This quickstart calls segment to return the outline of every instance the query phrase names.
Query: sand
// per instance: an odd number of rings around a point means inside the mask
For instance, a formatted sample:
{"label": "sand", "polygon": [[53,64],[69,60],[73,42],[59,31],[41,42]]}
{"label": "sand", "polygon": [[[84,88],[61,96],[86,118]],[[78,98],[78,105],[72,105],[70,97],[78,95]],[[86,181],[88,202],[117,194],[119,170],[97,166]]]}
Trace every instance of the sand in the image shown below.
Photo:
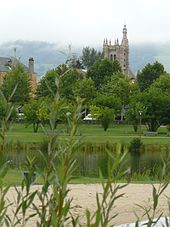
{"label": "sand", "polygon": [[[139,215],[140,211],[136,204],[145,204],[145,205],[149,203],[149,198],[152,198],[152,184],[130,184],[124,188],[120,190],[120,193],[125,193],[125,195],[116,202],[115,207],[112,212],[119,215],[114,219],[113,225],[118,225],[122,224],[135,222],[136,218],[133,211],[136,211]],[[102,196],[102,186],[99,184],[74,184],[69,186],[70,190],[69,197],[73,198],[72,205],[72,211],[74,216],[79,215],[81,222],[85,227],[85,212],[87,208],[91,211],[95,211],[96,207],[96,191]],[[160,198],[159,203],[158,209],[157,216],[162,212],[166,215],[168,214],[168,208],[166,195],[170,197],[170,186],[168,186]],[[11,187],[7,195],[9,201],[13,202],[16,198],[16,194],[15,189]],[[34,219],[25,226],[32,226],[32,227],[36,226],[36,218],[32,218]],[[42,186],[32,186],[32,190],[38,189]],[[10,207],[11,211],[14,207],[14,205]],[[144,216],[143,220],[147,219]],[[158,185],[155,186],[158,187]]]}

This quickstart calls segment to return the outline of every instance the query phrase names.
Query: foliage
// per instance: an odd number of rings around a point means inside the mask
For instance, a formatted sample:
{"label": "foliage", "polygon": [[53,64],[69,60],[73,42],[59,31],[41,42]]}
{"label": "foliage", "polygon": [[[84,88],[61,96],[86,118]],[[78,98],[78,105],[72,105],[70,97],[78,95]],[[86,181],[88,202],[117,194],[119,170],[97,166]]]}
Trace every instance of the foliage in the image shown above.
{"label": "foliage", "polygon": [[117,200],[125,195],[123,194],[125,193],[120,193],[119,191],[127,186],[127,184],[120,185],[115,182],[124,174],[122,168],[124,165],[126,153],[125,151],[123,155],[121,153],[122,146],[117,146],[117,149],[115,155],[108,151],[109,158],[108,163],[108,177],[105,183],[104,179],[101,171],[99,170],[102,187],[103,192],[101,197],[98,192],[97,194],[96,192],[96,211],[92,214],[87,208],[86,213],[86,226],[92,226],[97,227],[101,226],[105,227],[106,226],[110,227],[113,226],[113,221],[118,214],[118,213],[114,211],[114,207]]}
{"label": "foliage", "polygon": [[94,101],[95,105],[101,108],[105,108],[106,107],[112,109],[116,110],[115,111],[115,113],[118,113],[120,111],[121,107],[121,99],[120,101],[119,97],[114,96],[110,95],[105,95],[98,93],[98,94],[95,100]]}
{"label": "foliage", "polygon": [[25,70],[21,64],[17,64],[19,65],[14,66],[11,70],[6,73],[2,86],[2,90],[6,98],[9,99],[9,98],[16,86],[17,85],[16,91],[11,99],[11,102],[19,104],[19,105],[24,104],[24,103],[29,101],[31,93],[31,88],[30,79],[28,74]]}
{"label": "foliage", "polygon": [[4,178],[7,174],[9,166],[9,162],[7,162],[2,165],[1,164],[0,171],[0,226],[8,226],[6,227],[10,226],[9,217],[7,213],[8,208],[10,207],[11,203],[7,203],[6,196],[7,193],[9,189],[9,186],[4,186]]}
{"label": "foliage", "polygon": [[129,150],[132,151],[138,151],[141,147],[143,144],[140,138],[136,137],[138,138],[134,138],[131,140]]}
{"label": "foliage", "polygon": [[73,55],[72,58],[68,59],[66,62],[67,66],[70,68],[78,69],[82,69],[83,67],[81,59],[77,58],[77,56],[75,55]]}
{"label": "foliage", "polygon": [[151,131],[157,131],[157,130],[161,124],[169,121],[170,117],[170,96],[166,94],[162,91],[159,89],[152,87],[148,90],[148,91],[142,94],[140,98],[146,108],[146,112],[144,120],[148,126],[148,130]]}
{"label": "foliage", "polygon": [[15,119],[16,115],[16,112],[12,103],[11,100],[13,97],[17,88],[17,86],[15,86],[14,89],[11,94],[8,98],[8,99],[4,96],[3,92],[0,90],[0,102],[2,105],[1,115],[2,114],[0,117],[0,127],[1,125],[0,137],[2,140],[2,151],[4,151],[7,145],[8,141],[7,142],[8,137],[7,137],[10,130],[11,124],[12,124],[12,120]]}
{"label": "foliage", "polygon": [[90,115],[91,113],[92,117],[99,119],[99,118],[101,114],[101,108],[96,106],[97,105],[90,105],[89,109],[90,111]]}
{"label": "foliage", "polygon": [[84,48],[83,48],[82,52],[82,56],[81,58],[83,66],[88,69],[92,66],[94,65],[97,60],[101,60],[103,58],[102,53],[98,52],[94,48],[86,47]]}
{"label": "foliage", "polygon": [[121,68],[118,62],[116,61],[112,62],[107,59],[103,59],[105,60],[100,60],[95,63],[92,67],[90,67],[87,73],[87,76],[91,78],[94,82],[96,89],[97,89],[101,88],[106,81],[110,80],[111,76],[116,73],[119,72],[121,72]]}
{"label": "foliage", "polygon": [[78,79],[76,82],[74,87],[73,88],[73,92],[75,97],[79,97],[83,99],[84,99],[85,103],[88,104],[92,102],[92,101],[96,96],[96,89],[94,85],[94,81],[93,83],[92,79],[82,78],[84,79]]}
{"label": "foliage", "polygon": [[[49,91],[48,87],[49,86],[50,86],[51,90],[54,92],[56,92],[56,87],[55,82],[56,78],[58,75],[58,71],[55,69],[48,71],[45,75],[45,77],[44,75],[40,81],[39,81],[36,94],[38,98],[44,97],[48,97],[52,95],[51,94]],[[46,85],[48,84],[48,86]]]}
{"label": "foliage", "polygon": [[170,132],[170,125],[167,125],[167,131]]}
{"label": "foliage", "polygon": [[[45,76],[41,79],[38,85],[37,92],[37,96],[38,98],[43,97],[52,97],[52,93],[56,93],[57,92],[56,83],[56,79],[59,77],[61,77],[61,81],[60,92],[61,96],[62,96],[66,99],[73,99],[74,97],[73,89],[78,79],[83,79],[82,73],[81,75],[76,69],[67,69],[67,68],[63,66],[59,66],[58,68],[48,71]],[[52,92],[49,91],[49,87],[50,89]]]}
{"label": "foliage", "polygon": [[103,108],[101,111],[101,113],[99,117],[99,118],[101,122],[102,128],[103,126],[104,131],[107,131],[108,128],[111,123],[113,123],[115,116],[114,110],[112,109],[110,109],[106,107],[107,108]]}
{"label": "foliage", "polygon": [[[146,226],[151,227],[157,224],[163,214],[163,211],[157,218],[156,215],[158,209],[159,199],[163,192],[164,192],[168,185],[168,183],[163,183],[159,185],[158,190],[153,184],[152,186],[153,190],[152,191],[152,199],[153,203],[150,205],[149,206],[137,204],[138,210],[139,208],[142,213],[142,217],[141,217],[135,212],[138,219],[135,226],[139,227],[139,220],[145,216],[146,216],[148,220],[145,223]],[[169,222],[168,219],[165,218],[167,225],[165,226],[169,226]]]}
{"label": "foliage", "polygon": [[154,64],[148,64],[141,70],[143,71],[139,71],[137,75],[137,79],[139,86],[140,90],[143,91],[150,87],[154,81],[160,77],[162,75],[166,73],[164,70],[164,66],[160,63],[156,61]]}
{"label": "foliage", "polygon": [[[125,115],[126,119],[131,123],[132,123],[135,133],[136,132],[138,131],[138,127],[140,123],[142,124],[144,117],[145,119],[146,108],[143,104],[142,102],[139,102],[137,96],[136,96],[132,98],[131,99],[129,105],[128,110]],[[141,112],[141,117],[140,115]],[[141,123],[140,121],[141,119]]]}
{"label": "foliage", "polygon": [[65,73],[61,78],[61,83],[60,92],[61,96],[65,98],[66,99],[70,100],[74,100],[75,99],[74,94],[74,89],[78,80],[83,80],[83,76],[84,77],[82,73],[81,73],[75,69],[71,69]]}
{"label": "foliage", "polygon": [[[45,83],[52,98],[46,102],[39,99],[37,103],[33,103],[31,108],[25,107],[28,111],[31,118],[36,117],[42,122],[48,120],[51,128],[42,126],[46,136],[46,140],[48,145],[44,147],[40,154],[42,161],[40,166],[36,165],[36,160],[28,158],[24,166],[25,174],[20,188],[15,188],[17,196],[14,207],[12,211],[13,216],[8,216],[8,206],[12,206],[14,203],[7,204],[6,199],[6,195],[8,188],[4,187],[3,179],[7,171],[7,164],[0,167],[0,226],[19,226],[23,227],[34,217],[36,217],[36,225],[45,227],[50,226],[64,226],[71,225],[75,227],[82,226],[78,216],[73,216],[71,206],[72,198],[68,198],[69,189],[68,185],[71,180],[76,167],[76,162],[77,152],[81,145],[80,141],[76,138],[78,128],[78,124],[82,116],[82,100],[76,98],[76,108],[70,106],[71,112],[63,112],[69,110],[65,107],[65,103],[61,96],[65,96],[60,89],[61,83],[59,76],[56,76],[54,81],[56,88],[53,90],[48,83]],[[85,225],[89,227],[109,226],[113,226],[113,220],[119,214],[113,210],[116,201],[125,194],[118,192],[127,185],[120,185],[116,183],[126,172],[124,172],[125,166],[124,159],[126,155],[123,147],[119,146],[115,153],[107,151],[109,156],[107,165],[108,177],[104,182],[103,172],[99,171],[103,191],[102,195],[96,192],[96,203],[97,207],[94,213],[86,209],[86,221]],[[161,122],[161,118],[165,119],[165,115],[167,115],[169,110],[170,102],[169,92],[164,92],[162,88],[158,84],[153,85],[146,91],[138,95],[136,99],[137,103],[136,110],[140,107],[146,108],[145,120],[151,129],[156,129]],[[162,183],[157,189],[153,184],[153,191],[152,195],[153,203],[148,207],[140,205],[138,206],[143,212],[142,217],[147,216],[148,220],[146,223],[147,227],[157,223],[162,214],[154,221],[160,197],[167,187],[169,183]],[[114,119],[115,111],[111,108],[92,105],[91,110],[92,114],[97,114],[103,125],[105,132],[110,124]],[[3,102],[7,104],[7,112],[5,112],[4,122],[2,121],[2,136],[7,135],[6,133],[10,122],[10,117],[12,113],[13,107],[9,99],[5,99],[3,95]],[[62,112],[66,115],[67,123],[66,131],[67,135],[61,138],[57,122],[60,118]],[[31,190],[31,186],[36,173],[42,180],[42,186],[37,190]],[[69,83],[75,85],[77,81],[73,79],[74,72],[72,71],[70,77],[66,78],[67,81],[65,85],[67,92]],[[140,138],[134,138],[131,144],[135,150],[141,146]],[[162,180],[167,169],[165,161],[163,161],[161,180]],[[140,217],[137,214],[138,220],[135,226],[139,226]],[[151,125],[151,121],[156,121],[155,125]],[[35,197],[38,198],[38,203],[35,201]],[[15,94],[13,91],[11,97]],[[71,100],[72,96],[67,98]],[[34,117],[31,113],[35,113]],[[168,225],[168,219],[166,219]],[[69,71],[62,78],[66,75]]]}
{"label": "foliage", "polygon": [[118,74],[113,75],[107,83],[103,85],[101,89],[101,93],[108,96],[114,96],[120,99],[121,100],[121,104],[125,106],[126,105],[128,104],[130,93],[130,83],[129,78],[121,73],[116,73]]}
{"label": "foliage", "polygon": [[[79,99],[79,104],[77,104],[77,107],[73,114],[67,115],[68,124],[69,132],[69,136],[56,149],[56,145],[58,138],[58,130],[56,126],[56,122],[58,115],[58,108],[53,108],[60,105],[60,96],[59,92],[56,92],[56,94],[53,94],[54,101],[50,107],[50,102],[48,108],[50,111],[49,119],[50,129],[49,133],[44,127],[45,132],[46,131],[48,142],[48,150],[44,153],[40,152],[44,162],[43,172],[41,167],[38,171],[41,176],[43,180],[43,186],[41,190],[37,193],[42,209],[39,209],[39,205],[34,204],[34,208],[36,211],[39,218],[37,222],[38,226],[54,226],[64,226],[70,219],[69,212],[71,208],[71,199],[68,199],[67,196],[69,191],[68,187],[68,183],[70,182],[72,174],[75,169],[75,155],[78,149],[79,145],[79,141],[75,141],[74,137],[76,133],[77,129],[77,122],[81,117],[81,102]],[[57,90],[59,91],[60,82],[58,79],[56,82]],[[48,192],[51,186],[51,193]],[[56,161],[56,157],[58,161],[55,166]]]}
{"label": "foliage", "polygon": [[25,119],[28,125],[31,124],[33,125],[33,128],[34,132],[37,132],[40,124],[41,123],[43,124],[44,123],[49,119],[49,115],[47,107],[44,101],[40,99],[38,100],[32,100],[27,104],[24,107],[23,111],[25,115]]}
{"label": "foliage", "polygon": [[151,86],[152,88],[156,88],[161,90],[163,93],[168,94],[170,93],[170,75],[166,74],[164,75],[162,75],[156,80],[154,82]]}
{"label": "foliage", "polygon": [[61,76],[66,73],[69,69],[66,64],[60,64],[55,70],[58,75]]}

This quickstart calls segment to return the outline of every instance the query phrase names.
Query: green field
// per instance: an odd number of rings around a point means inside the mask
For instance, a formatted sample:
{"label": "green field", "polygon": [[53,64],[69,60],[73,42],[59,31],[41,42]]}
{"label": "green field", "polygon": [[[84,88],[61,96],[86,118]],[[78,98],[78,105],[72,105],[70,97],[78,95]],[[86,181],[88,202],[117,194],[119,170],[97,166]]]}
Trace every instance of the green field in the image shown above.
{"label": "green field", "polygon": [[[155,136],[145,136],[144,137],[143,132],[147,130],[145,126],[142,126],[142,132],[140,136],[140,133],[134,133],[133,128],[132,126],[126,125],[116,125],[112,127],[110,127],[105,133],[103,129],[100,125],[88,124],[81,124],[79,127],[79,132],[78,130],[77,138],[83,137],[82,138],[83,141],[89,143],[102,143],[109,142],[116,143],[120,142],[125,144],[129,144],[130,141],[135,137],[140,137],[141,135],[141,138],[144,144],[158,144],[162,145],[166,144],[170,144],[170,137],[167,136],[167,132],[166,127],[160,127],[158,133],[162,133]],[[40,142],[44,140],[46,136],[45,135],[42,128],[39,129],[38,133],[34,133],[32,127],[33,126],[30,126],[26,128],[24,124],[14,124],[9,135],[10,140],[23,142],[26,143],[36,143]],[[58,132],[60,132],[61,137],[66,135],[66,134],[64,130],[64,125],[59,125],[58,128]]]}

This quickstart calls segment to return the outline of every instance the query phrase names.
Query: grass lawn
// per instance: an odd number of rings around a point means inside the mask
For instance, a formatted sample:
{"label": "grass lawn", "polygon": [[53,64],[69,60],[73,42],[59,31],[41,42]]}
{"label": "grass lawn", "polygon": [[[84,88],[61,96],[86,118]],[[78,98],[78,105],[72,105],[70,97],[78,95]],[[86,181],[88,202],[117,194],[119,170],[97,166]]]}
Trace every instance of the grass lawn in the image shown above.
{"label": "grass lawn", "polygon": [[[7,174],[4,178],[4,184],[9,186],[20,186],[23,179],[23,172],[22,170],[14,169],[10,169]],[[90,184],[101,183],[102,181],[106,181],[104,180],[106,179],[102,180],[99,178],[86,177],[80,176],[74,176],[71,181],[71,184]],[[136,184],[140,183],[144,184],[147,183],[153,184],[151,183],[156,183],[160,182],[155,180],[153,181],[152,181],[148,178],[147,180],[146,176],[144,179],[142,176],[139,176],[138,179],[136,178],[132,180],[132,183],[136,183]],[[43,184],[43,182],[41,178],[37,176],[37,178],[34,184],[39,184],[37,185]],[[121,179],[123,180],[117,181],[123,183],[127,183],[126,179]]]}
{"label": "grass lawn", "polygon": [[[138,133],[134,133],[133,128],[132,126],[126,125],[116,125],[112,127],[110,127],[105,133],[103,129],[100,125],[88,124],[81,124],[79,128],[78,136],[77,137],[81,136],[84,142],[93,143],[103,143],[108,142],[117,143],[119,142],[127,144],[131,141],[133,137],[138,137],[141,135]],[[32,126],[30,126],[26,128],[24,124],[14,124],[10,133],[10,139],[15,141],[19,141],[27,143],[36,143],[41,142],[45,139],[45,135],[42,128],[39,129],[38,133],[34,133],[33,130]],[[166,127],[160,127],[158,132],[165,133],[165,134],[160,134],[156,136],[145,136],[144,137],[143,132],[147,130],[145,126],[142,126],[142,135],[141,137],[144,144],[161,144],[159,145],[169,144],[170,140],[170,137],[166,136]],[[59,131],[61,131],[61,137],[65,135],[64,131],[64,127],[63,125],[59,125]]]}
{"label": "grass lawn", "polygon": [[[10,169],[7,174],[4,178],[4,184],[7,185],[21,185],[21,183],[23,179],[23,171],[18,169]],[[79,176],[75,176],[71,181],[71,183],[75,184],[80,183],[78,184],[95,183],[101,183],[101,179],[99,178],[83,177]],[[42,184],[43,182],[41,178],[37,176],[37,178],[35,182],[35,184]]]}

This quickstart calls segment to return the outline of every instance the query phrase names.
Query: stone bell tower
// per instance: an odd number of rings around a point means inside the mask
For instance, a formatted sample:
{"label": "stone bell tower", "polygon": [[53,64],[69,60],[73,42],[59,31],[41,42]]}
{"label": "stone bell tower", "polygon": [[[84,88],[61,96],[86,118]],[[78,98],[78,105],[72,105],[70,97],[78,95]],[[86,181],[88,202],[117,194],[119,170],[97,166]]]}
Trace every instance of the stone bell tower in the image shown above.
{"label": "stone bell tower", "polygon": [[119,41],[120,40],[116,39],[113,45],[111,42],[111,39],[108,43],[108,39],[104,39],[103,45],[103,49],[104,57],[107,58],[112,61],[117,60],[120,64],[123,73],[129,76],[132,74],[130,69],[129,68],[129,45],[127,35],[127,29],[126,25],[124,25],[123,32],[123,37],[121,42],[119,45]]}

